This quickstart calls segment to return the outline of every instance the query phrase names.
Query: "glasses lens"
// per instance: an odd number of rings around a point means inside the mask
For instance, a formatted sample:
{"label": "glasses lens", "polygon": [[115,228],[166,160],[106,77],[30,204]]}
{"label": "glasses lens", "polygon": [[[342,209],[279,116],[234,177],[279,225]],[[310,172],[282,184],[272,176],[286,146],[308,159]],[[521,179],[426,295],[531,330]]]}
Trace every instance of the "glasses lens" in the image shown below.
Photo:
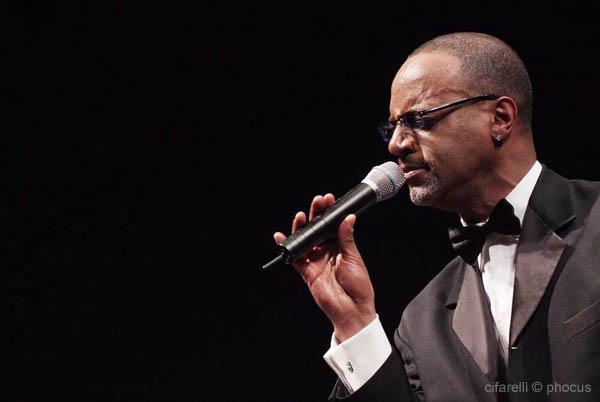
{"label": "glasses lens", "polygon": [[413,130],[418,128],[422,128],[422,118],[416,114],[412,113],[406,113],[404,117],[404,121],[406,126]]}
{"label": "glasses lens", "polygon": [[396,123],[392,123],[388,121],[384,121],[379,125],[378,130],[382,138],[385,142],[389,142],[391,139],[393,135],[396,125]]}

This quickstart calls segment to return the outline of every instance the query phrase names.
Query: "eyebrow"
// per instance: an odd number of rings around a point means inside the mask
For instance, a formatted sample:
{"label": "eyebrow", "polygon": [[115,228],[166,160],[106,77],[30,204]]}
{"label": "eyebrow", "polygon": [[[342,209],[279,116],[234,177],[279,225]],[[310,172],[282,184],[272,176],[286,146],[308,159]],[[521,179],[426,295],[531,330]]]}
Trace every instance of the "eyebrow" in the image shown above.
{"label": "eyebrow", "polygon": [[[402,114],[397,117],[393,117],[392,115],[389,116],[388,121],[389,122],[396,122],[401,118],[408,115],[413,115],[420,111],[418,110],[410,110],[412,111],[408,111]],[[420,109],[423,110],[425,109]]]}
{"label": "eyebrow", "polygon": [[417,112],[428,109],[435,106],[429,106],[419,107],[418,109],[414,109],[410,110],[412,108],[416,105],[426,100],[431,102],[431,98],[437,99],[435,98],[439,96],[439,94],[435,94],[431,93],[425,97],[423,93],[408,98],[405,102],[411,105],[409,110],[399,115],[395,119],[394,115],[389,115],[388,121],[393,122],[391,121],[396,121],[400,118],[409,114],[414,114]]}

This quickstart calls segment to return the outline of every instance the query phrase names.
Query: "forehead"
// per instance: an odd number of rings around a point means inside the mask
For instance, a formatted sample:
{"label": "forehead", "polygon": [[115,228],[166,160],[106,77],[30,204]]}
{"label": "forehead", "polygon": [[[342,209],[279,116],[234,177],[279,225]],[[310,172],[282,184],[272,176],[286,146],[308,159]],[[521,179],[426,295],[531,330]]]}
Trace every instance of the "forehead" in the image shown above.
{"label": "forehead", "polygon": [[461,62],[457,57],[445,54],[435,53],[421,53],[408,58],[398,71],[392,83],[390,108],[393,115],[411,107],[424,104],[429,100],[443,98],[445,94],[461,92],[460,77],[460,70]]}

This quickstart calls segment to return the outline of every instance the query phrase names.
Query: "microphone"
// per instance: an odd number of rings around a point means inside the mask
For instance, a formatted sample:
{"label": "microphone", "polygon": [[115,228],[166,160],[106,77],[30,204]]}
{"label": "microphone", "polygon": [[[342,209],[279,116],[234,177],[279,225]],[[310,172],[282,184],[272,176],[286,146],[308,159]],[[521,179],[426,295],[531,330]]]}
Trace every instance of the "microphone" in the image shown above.
{"label": "microphone", "polygon": [[280,254],[261,268],[265,270],[283,261],[289,264],[337,231],[338,227],[344,218],[350,214],[358,215],[376,203],[393,197],[399,190],[405,182],[404,174],[396,163],[390,161],[374,167],[360,183],[340,198],[320,215],[315,217],[304,225],[278,245]]}

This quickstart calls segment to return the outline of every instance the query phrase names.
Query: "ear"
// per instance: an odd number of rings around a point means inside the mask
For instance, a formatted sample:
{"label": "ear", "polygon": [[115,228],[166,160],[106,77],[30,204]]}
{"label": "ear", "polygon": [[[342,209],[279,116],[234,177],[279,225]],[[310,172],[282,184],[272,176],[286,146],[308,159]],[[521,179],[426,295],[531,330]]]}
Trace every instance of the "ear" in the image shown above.
{"label": "ear", "polygon": [[516,122],[518,112],[516,102],[511,98],[506,96],[502,96],[495,101],[496,103],[494,111],[492,130],[492,139],[496,145],[498,147],[508,140],[513,127]]}

